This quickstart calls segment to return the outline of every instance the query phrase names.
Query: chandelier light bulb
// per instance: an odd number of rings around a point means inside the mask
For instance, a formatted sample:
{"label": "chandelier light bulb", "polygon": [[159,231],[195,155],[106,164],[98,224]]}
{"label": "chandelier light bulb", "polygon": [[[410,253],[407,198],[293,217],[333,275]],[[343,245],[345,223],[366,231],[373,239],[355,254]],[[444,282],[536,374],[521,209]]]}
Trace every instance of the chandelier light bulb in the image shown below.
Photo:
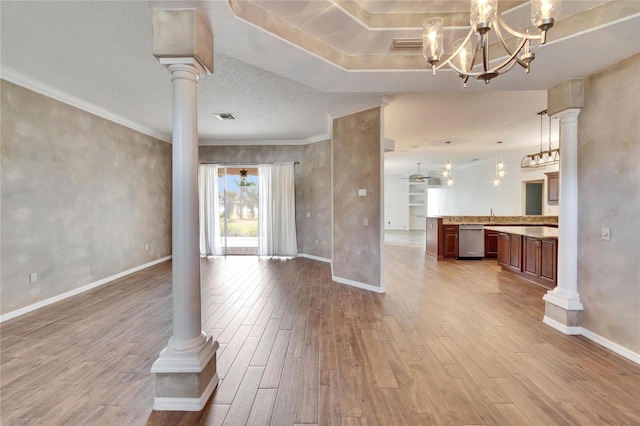
{"label": "chandelier light bulb", "polygon": [[443,19],[439,17],[424,20],[423,27],[423,55],[428,62],[434,67],[438,63],[443,51]]}
{"label": "chandelier light bulb", "polygon": [[470,19],[470,24],[479,31],[489,25],[496,16],[498,0],[472,0],[471,4]]}
{"label": "chandelier light bulb", "polygon": [[452,186],[454,183],[453,179],[451,178],[449,178],[448,181],[448,186]]}
{"label": "chandelier light bulb", "polygon": [[497,177],[495,180],[494,178],[493,185],[496,187],[498,187],[500,184],[501,183],[499,179]]}
{"label": "chandelier light bulb", "polygon": [[505,171],[502,169],[498,171],[498,176],[500,177],[504,177],[505,175]]}

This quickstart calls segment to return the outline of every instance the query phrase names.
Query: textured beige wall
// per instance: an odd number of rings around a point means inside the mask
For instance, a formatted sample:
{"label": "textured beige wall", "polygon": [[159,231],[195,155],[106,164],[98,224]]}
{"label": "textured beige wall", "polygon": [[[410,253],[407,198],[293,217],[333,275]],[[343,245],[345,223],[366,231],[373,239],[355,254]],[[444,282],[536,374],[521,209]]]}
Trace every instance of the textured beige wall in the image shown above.
{"label": "textured beige wall", "polygon": [[[1,297],[0,312],[4,314],[91,283],[171,254],[171,145],[5,81],[1,81],[1,199]],[[32,271],[37,273],[38,281],[29,284],[29,275]]]}
{"label": "textured beige wall", "polygon": [[[579,292],[584,306],[582,327],[636,352],[640,352],[640,274],[637,269],[640,262],[640,127],[638,122],[640,108],[640,55],[636,55],[611,68],[589,77],[585,82],[585,105],[579,116],[578,141],[579,204],[578,271]],[[602,227],[611,229],[611,241],[600,240],[600,232]]]}
{"label": "textured beige wall", "polygon": [[[302,183],[304,196],[304,209],[298,219],[304,230],[302,237],[302,247],[305,254],[313,255],[327,259],[331,259],[331,140],[305,145],[302,167],[305,178]],[[307,217],[308,212],[312,217]]]}
{"label": "textured beige wall", "polygon": [[[339,277],[377,287],[381,287],[381,198],[382,194],[381,181],[381,137],[380,133],[381,119],[380,107],[333,120],[333,138],[332,142],[333,174],[333,275]],[[367,197],[358,197],[358,189],[367,189]],[[368,218],[368,226],[363,225],[364,218]]]}

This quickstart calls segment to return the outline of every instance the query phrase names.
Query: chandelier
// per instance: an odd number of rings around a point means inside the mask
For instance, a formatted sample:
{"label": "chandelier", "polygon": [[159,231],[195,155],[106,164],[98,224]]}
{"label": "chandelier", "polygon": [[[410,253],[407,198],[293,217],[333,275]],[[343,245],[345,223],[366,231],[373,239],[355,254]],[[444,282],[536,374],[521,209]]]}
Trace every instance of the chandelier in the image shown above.
{"label": "chandelier", "polygon": [[443,178],[447,178],[447,182],[448,186],[453,186],[454,182],[452,175],[452,165],[450,161],[447,161],[444,166],[443,169],[442,174]]}
{"label": "chandelier", "polygon": [[547,114],[547,110],[545,110],[537,113],[540,117],[540,151],[536,153],[525,155],[521,161],[521,168],[532,168],[545,167],[551,165],[559,164],[560,158],[560,152],[559,148],[551,149],[551,118],[549,115],[548,138],[548,149],[544,151],[542,147],[543,143],[543,115]]}
{"label": "chandelier", "polygon": [[[433,75],[445,65],[449,65],[463,80],[465,88],[470,77],[480,80],[484,80],[487,84],[494,78],[511,70],[517,64],[521,65],[529,74],[530,63],[535,57],[535,49],[541,44],[546,44],[546,31],[552,27],[560,11],[561,0],[531,0],[531,22],[539,30],[539,34],[534,34],[528,27],[524,34],[517,31],[507,25],[498,8],[498,0],[471,0],[470,23],[471,27],[466,37],[455,41],[452,46],[453,55],[441,62],[441,57],[443,53],[443,19],[439,17],[429,19],[423,22],[423,55],[431,66]],[[494,67],[489,67],[489,32],[492,28],[507,55],[506,59]],[[518,39],[515,49],[511,50],[505,38],[505,31]],[[482,70],[473,71],[476,65],[482,63]],[[475,33],[475,41],[471,40]]]}

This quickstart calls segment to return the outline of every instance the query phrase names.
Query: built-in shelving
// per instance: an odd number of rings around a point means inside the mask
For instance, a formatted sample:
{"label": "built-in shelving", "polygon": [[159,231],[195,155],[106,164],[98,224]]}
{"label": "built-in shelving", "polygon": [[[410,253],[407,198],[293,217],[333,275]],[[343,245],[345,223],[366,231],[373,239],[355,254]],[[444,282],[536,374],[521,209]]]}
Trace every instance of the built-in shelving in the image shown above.
{"label": "built-in shelving", "polygon": [[426,230],[427,197],[427,182],[409,182],[409,198],[408,202],[409,210],[409,230]]}

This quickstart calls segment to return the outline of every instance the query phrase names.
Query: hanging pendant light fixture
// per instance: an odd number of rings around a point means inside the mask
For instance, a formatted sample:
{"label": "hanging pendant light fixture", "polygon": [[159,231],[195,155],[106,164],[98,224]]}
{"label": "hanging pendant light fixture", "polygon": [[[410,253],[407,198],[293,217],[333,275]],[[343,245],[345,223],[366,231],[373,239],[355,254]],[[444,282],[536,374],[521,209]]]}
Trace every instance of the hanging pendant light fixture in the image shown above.
{"label": "hanging pendant light fixture", "polygon": [[[500,177],[501,178],[505,176],[505,170],[504,163],[501,157],[501,153],[500,152],[496,152],[495,172],[495,176],[493,182],[493,186],[498,187],[501,183]],[[502,144],[502,141],[498,141],[497,144]]]}
{"label": "hanging pendant light fixture", "polygon": [[[452,47],[453,54],[447,59],[441,62],[441,57],[443,53],[443,38],[444,22],[441,17],[432,18],[423,22],[423,55],[431,66],[433,75],[445,65],[449,65],[462,79],[465,87],[468,79],[472,77],[489,83],[492,79],[511,70],[517,64],[523,67],[528,74],[530,70],[530,64],[535,57],[535,51],[540,44],[546,44],[546,31],[553,26],[560,11],[561,0],[531,0],[531,22],[539,31],[526,28],[524,33],[520,33],[507,25],[498,8],[498,0],[471,0],[470,23],[471,27],[466,37],[455,42]],[[495,29],[495,33],[507,56],[502,62],[493,67],[489,67],[489,33],[491,29]],[[518,39],[517,47],[512,50],[509,46],[503,32],[507,32]],[[482,70],[474,71],[476,64],[480,65],[480,59],[482,63]],[[540,32],[533,35],[533,31]]]}
{"label": "hanging pendant light fixture", "polygon": [[240,186],[248,186],[247,180],[247,176],[248,172],[244,167],[243,169],[239,171],[240,179],[241,177]]}
{"label": "hanging pendant light fixture", "polygon": [[521,168],[532,168],[545,167],[551,165],[559,164],[560,158],[560,148],[551,149],[551,118],[549,115],[548,126],[548,149],[543,151],[543,115],[547,115],[547,110],[545,110],[537,113],[540,117],[540,151],[536,153],[525,155],[521,161]]}
{"label": "hanging pendant light fixture", "polygon": [[447,178],[447,182],[448,186],[452,186],[454,182],[452,176],[452,165],[450,161],[447,161],[444,166],[443,168],[442,177]]}

